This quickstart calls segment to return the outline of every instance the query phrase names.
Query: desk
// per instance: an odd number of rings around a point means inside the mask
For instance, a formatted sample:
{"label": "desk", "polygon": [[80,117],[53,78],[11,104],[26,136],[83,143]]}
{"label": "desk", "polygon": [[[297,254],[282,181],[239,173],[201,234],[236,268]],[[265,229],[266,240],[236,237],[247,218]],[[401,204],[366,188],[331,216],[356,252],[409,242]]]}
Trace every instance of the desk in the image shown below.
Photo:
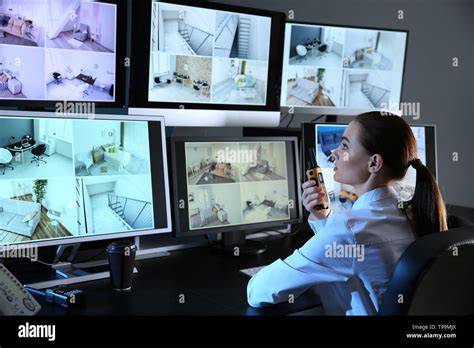
{"label": "desk", "polygon": [[76,78],[90,85],[94,85],[94,84],[96,80],[92,76],[81,74],[80,74],[76,76]]}
{"label": "desk", "polygon": [[[317,306],[321,302],[316,294],[309,292],[305,293],[292,304],[286,303],[259,309],[248,306],[246,296],[246,288],[249,278],[239,274],[239,269],[268,264],[279,257],[283,258],[291,254],[295,248],[301,246],[313,234],[307,230],[293,236],[283,238],[279,237],[267,242],[268,250],[262,255],[236,257],[217,253],[207,246],[171,252],[171,255],[153,259],[140,260],[135,263],[140,273],[134,275],[132,290],[127,293],[114,292],[111,288],[108,279],[79,284],[75,286],[87,293],[86,307],[74,309],[66,309],[40,301],[42,308],[40,315],[204,315],[284,315],[297,313]],[[184,303],[180,303],[180,294],[184,295]]]}
{"label": "desk", "polygon": [[21,154],[22,162],[23,165],[24,161],[24,152],[30,150],[34,147],[36,143],[35,140],[31,139],[27,145],[22,145],[21,141],[7,146],[7,149],[12,152],[16,153],[20,153]]}

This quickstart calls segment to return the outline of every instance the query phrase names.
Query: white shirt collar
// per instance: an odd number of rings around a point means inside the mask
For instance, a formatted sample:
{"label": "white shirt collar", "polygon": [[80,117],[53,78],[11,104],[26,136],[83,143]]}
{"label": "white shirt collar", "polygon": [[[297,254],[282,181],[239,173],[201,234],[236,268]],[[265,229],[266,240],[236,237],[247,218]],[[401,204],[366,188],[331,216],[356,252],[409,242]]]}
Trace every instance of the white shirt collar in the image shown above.
{"label": "white shirt collar", "polygon": [[376,188],[361,195],[355,202],[352,207],[352,209],[360,209],[366,207],[370,205],[370,203],[385,199],[390,197],[397,201],[397,195],[392,187],[383,186],[383,187]]}

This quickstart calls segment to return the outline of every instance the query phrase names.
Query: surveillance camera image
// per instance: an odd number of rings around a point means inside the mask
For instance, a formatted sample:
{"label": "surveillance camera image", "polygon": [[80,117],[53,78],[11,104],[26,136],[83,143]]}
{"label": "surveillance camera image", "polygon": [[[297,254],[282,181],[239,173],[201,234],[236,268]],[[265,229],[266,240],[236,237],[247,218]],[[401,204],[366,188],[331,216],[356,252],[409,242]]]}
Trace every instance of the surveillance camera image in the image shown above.
{"label": "surveillance camera image", "polygon": [[266,105],[268,65],[269,59],[271,19],[264,17],[167,3],[155,1],[152,4],[149,85],[148,101],[174,102],[262,105]]}
{"label": "surveillance camera image", "polygon": [[281,106],[291,106],[307,108],[319,108],[323,107],[336,108],[385,109],[400,102],[407,35],[402,32],[306,24],[286,23],[286,31]]}
{"label": "surveillance camera image", "polygon": [[284,142],[224,142],[220,143],[192,142],[187,142],[185,148],[190,228],[193,229],[215,227],[226,225],[236,225],[254,222],[263,222],[271,220],[284,220],[290,218],[289,207],[289,196],[286,161],[286,150]]}
{"label": "surveillance camera image", "polygon": [[154,228],[154,221],[149,138],[149,127],[146,121],[80,120],[53,118],[0,117],[0,222],[0,243],[24,242],[150,229]]}
{"label": "surveillance camera image", "polygon": [[117,15],[117,5],[98,1],[88,1],[66,0],[62,1],[44,0],[12,0],[0,2],[0,99],[93,101],[111,102],[115,101],[115,75]]}

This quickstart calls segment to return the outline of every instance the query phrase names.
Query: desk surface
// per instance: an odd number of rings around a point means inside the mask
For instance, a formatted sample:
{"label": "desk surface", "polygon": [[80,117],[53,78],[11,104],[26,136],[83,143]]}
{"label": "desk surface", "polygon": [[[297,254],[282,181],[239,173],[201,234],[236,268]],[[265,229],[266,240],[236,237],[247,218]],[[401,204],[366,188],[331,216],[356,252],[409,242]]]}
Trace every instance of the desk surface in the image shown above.
{"label": "desk surface", "polygon": [[[28,145],[22,145],[22,141],[8,145],[7,148],[8,149],[12,151],[21,151],[29,149],[33,147],[36,143],[37,142],[33,139],[31,139],[28,143]],[[19,147],[20,148],[15,148],[15,147]]]}
{"label": "desk surface", "polygon": [[81,74],[80,74],[76,76],[76,78],[88,84],[93,85],[95,83],[96,79],[95,80],[92,76]]}
{"label": "desk surface", "polygon": [[246,288],[249,278],[238,273],[239,269],[269,264],[279,257],[283,258],[292,253],[294,249],[301,246],[310,236],[310,232],[305,231],[289,237],[271,237],[275,239],[266,242],[268,249],[265,254],[252,256],[235,256],[219,254],[207,246],[171,252],[171,255],[152,259],[140,260],[135,263],[140,273],[134,275],[133,286],[130,292],[119,293],[111,290],[108,279],[77,284],[77,288],[87,293],[86,307],[74,309],[66,309],[41,301],[42,309],[39,315],[209,315],[282,315],[296,313],[320,305],[320,300],[314,292],[308,292],[292,303],[286,303],[260,309],[248,306],[246,296]]}

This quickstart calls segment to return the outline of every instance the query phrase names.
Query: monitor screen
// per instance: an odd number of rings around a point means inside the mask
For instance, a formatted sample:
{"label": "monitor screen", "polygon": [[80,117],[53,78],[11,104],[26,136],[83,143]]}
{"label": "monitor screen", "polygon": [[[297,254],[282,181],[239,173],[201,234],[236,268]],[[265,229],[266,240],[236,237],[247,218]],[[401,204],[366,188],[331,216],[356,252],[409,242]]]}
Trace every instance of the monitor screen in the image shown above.
{"label": "monitor screen", "polygon": [[244,138],[228,140],[222,139],[174,139],[172,147],[175,172],[177,176],[174,181],[175,198],[175,210],[178,220],[176,224],[177,235],[193,235],[242,230],[251,226],[258,228],[279,225],[300,219],[300,196],[296,138],[281,138]]}
{"label": "monitor screen", "polygon": [[118,40],[126,31],[126,17],[122,14],[126,10],[122,0],[111,1],[105,0],[65,0],[61,1],[45,0],[12,0],[0,2],[0,103],[7,105],[29,105],[28,102],[40,102],[45,105],[53,105],[54,101],[74,101],[103,103],[109,107],[123,103],[123,73],[124,40]]}
{"label": "monitor screen", "polygon": [[[168,105],[175,108],[181,104],[192,108],[248,109],[266,110],[271,105],[273,109],[278,110],[274,88],[280,84],[277,74],[273,73],[281,67],[281,55],[277,53],[283,41],[282,32],[275,32],[278,25],[283,26],[282,17],[272,12],[202,2],[199,6],[185,5],[186,1],[154,1],[148,0],[136,5],[140,18],[134,17],[134,27],[133,40],[149,40],[149,50],[146,54],[133,49],[134,61],[140,63],[140,69],[134,70],[132,65],[132,78],[135,86],[131,93],[131,107],[148,107]],[[149,74],[143,75],[145,68]],[[147,29],[147,36],[142,35]]]}
{"label": "monitor screen", "polygon": [[[309,158],[309,148],[315,148],[316,154],[316,161],[322,170],[326,188],[328,194],[330,199],[331,209],[335,212],[351,209],[354,202],[357,198],[355,191],[352,186],[337,182],[333,179],[334,173],[334,166],[332,161],[331,153],[342,143],[342,136],[347,126],[346,124],[319,124],[305,123],[303,126],[304,147],[305,159]],[[435,126],[410,126],[413,132],[417,143],[418,156],[423,163],[429,168],[436,178],[436,159],[435,136]],[[406,176],[401,180],[393,184],[393,187],[402,201],[410,200],[414,193],[416,181],[416,171],[409,166]]]}
{"label": "monitor screen", "polygon": [[363,110],[399,109],[402,87],[407,37],[407,32],[398,31],[309,24],[287,23],[285,33],[281,103],[281,107],[292,107],[302,111],[323,111],[327,113],[340,113],[334,110],[341,109],[342,114],[351,109]]}
{"label": "monitor screen", "polygon": [[163,134],[164,128],[162,121],[130,120],[117,116],[94,120],[51,117],[2,117],[0,123],[0,244],[38,242],[53,244],[78,242],[82,239],[108,239],[170,230],[169,221],[167,178],[165,165],[166,159]]}

